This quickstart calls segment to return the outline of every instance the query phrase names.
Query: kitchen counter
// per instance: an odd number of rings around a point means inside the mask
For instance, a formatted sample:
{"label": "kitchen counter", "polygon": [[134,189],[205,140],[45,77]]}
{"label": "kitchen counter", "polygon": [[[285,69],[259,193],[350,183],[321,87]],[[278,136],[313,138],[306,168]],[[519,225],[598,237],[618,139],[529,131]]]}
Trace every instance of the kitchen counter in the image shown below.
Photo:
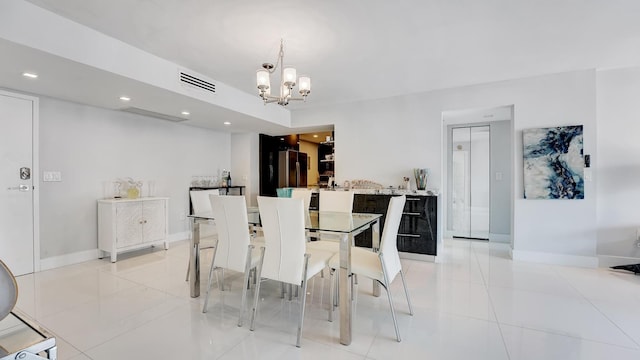
{"label": "kitchen counter", "polygon": [[[409,190],[393,188],[385,188],[381,189],[349,189],[356,194],[384,195],[408,195],[431,196],[438,196],[437,190]],[[338,187],[334,189],[322,188],[323,189],[313,188],[309,188],[312,192],[327,191],[347,191],[347,188]]]}

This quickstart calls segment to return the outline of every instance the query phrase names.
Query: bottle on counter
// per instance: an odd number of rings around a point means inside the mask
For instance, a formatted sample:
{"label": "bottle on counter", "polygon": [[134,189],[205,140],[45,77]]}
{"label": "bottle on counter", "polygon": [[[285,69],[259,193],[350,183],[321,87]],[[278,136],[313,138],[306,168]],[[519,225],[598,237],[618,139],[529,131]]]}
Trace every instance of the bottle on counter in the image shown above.
{"label": "bottle on counter", "polygon": [[230,173],[229,171],[228,175],[226,183],[227,183],[226,185],[227,187],[231,187],[232,186],[232,182]]}

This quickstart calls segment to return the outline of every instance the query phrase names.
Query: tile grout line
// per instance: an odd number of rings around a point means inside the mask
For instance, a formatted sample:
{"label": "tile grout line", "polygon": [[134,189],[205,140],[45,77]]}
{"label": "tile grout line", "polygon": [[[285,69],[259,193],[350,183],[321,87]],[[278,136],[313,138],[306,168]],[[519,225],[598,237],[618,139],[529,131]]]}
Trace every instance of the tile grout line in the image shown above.
{"label": "tile grout line", "polygon": [[[612,324],[622,332],[628,339],[632,341],[632,343],[636,344],[636,350],[640,350],[640,344],[633,338],[614,321],[608,316],[580,291],[556,269],[554,267],[553,271],[557,273],[557,275],[563,279],[573,289],[587,302],[599,313],[604,317]],[[616,345],[614,344],[608,344],[611,345]]]}
{"label": "tile grout line", "polygon": [[[485,289],[491,308],[493,314],[502,340],[505,351],[509,360],[511,359],[511,355],[508,348],[503,332],[500,322],[496,313],[492,298],[489,291],[489,286],[485,280],[485,276],[480,265],[479,258],[474,248],[473,253],[479,268],[483,281],[485,285]],[[492,249],[489,249],[489,253],[490,251]]]}

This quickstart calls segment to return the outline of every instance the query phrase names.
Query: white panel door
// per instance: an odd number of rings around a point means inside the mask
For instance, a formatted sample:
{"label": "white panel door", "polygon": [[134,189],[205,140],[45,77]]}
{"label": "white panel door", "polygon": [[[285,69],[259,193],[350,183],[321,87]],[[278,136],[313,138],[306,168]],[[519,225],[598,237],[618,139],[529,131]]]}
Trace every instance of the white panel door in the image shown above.
{"label": "white panel door", "polygon": [[34,101],[7,95],[0,92],[0,139],[0,257],[8,266],[15,275],[20,275],[34,272],[34,214],[33,179],[36,175],[33,170],[33,129]]}

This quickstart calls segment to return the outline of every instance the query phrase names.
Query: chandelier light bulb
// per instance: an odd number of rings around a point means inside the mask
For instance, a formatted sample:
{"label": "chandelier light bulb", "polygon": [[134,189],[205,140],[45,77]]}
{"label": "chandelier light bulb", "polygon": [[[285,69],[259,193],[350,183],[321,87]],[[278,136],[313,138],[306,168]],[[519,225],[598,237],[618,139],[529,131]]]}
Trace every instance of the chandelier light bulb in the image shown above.
{"label": "chandelier light bulb", "polygon": [[311,82],[310,77],[306,76],[301,76],[299,79],[299,91],[301,95],[305,96],[309,94],[311,89]]}
{"label": "chandelier light bulb", "polygon": [[283,69],[283,85],[284,85],[291,88],[291,87],[295,86],[296,82],[296,69],[291,67],[288,67]]}
{"label": "chandelier light bulb", "polygon": [[256,73],[257,81],[257,85],[258,89],[263,90],[269,89],[270,87],[270,80],[269,71],[266,69],[258,69]]}

